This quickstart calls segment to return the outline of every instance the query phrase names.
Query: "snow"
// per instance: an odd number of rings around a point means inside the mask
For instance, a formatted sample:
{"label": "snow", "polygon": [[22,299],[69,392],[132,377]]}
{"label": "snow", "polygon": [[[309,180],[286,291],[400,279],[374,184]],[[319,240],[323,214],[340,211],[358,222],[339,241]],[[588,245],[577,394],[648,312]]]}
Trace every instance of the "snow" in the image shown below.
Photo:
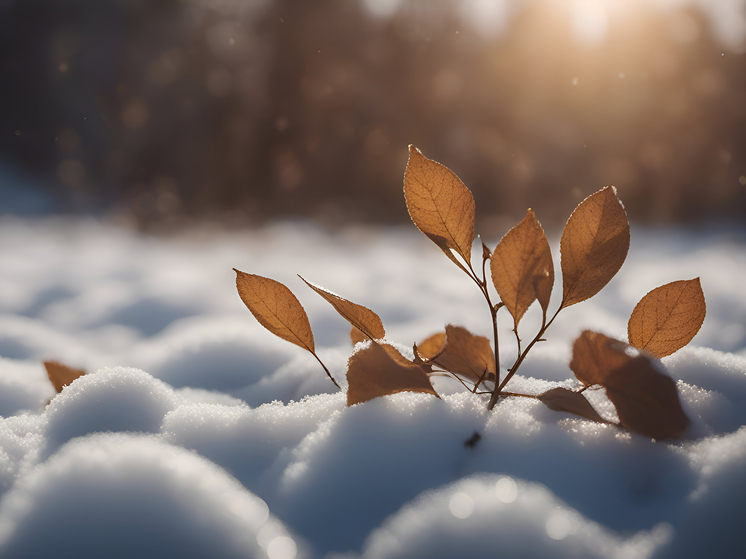
{"label": "snow", "polygon": [[[563,311],[509,386],[533,394],[552,387],[576,385],[567,366],[572,340],[586,327],[624,339],[627,319],[636,302],[651,289],[670,281],[700,277],[709,309],[703,328],[690,345],[662,361],[676,382],[692,425],[683,441],[660,442],[549,410],[533,399],[506,399],[488,413],[484,397],[465,393],[454,381],[436,379],[441,399],[407,392],[346,408],[345,394],[337,391],[312,356],[262,329],[236,294],[234,268],[283,281],[297,295],[309,314],[319,355],[344,388],[349,327],[324,300],[306,287],[295,273],[379,313],[390,339],[407,348],[452,322],[489,337],[489,314],[477,289],[415,227],[324,231],[302,223],[277,223],[252,232],[203,227],[157,238],[94,220],[1,218],[0,226],[0,557],[71,556],[341,558],[531,557],[678,558],[746,556],[746,539],[740,525],[746,509],[746,303],[742,290],[746,253],[743,231],[649,230],[633,226],[630,254],[621,272],[597,297]],[[90,371],[55,396],[41,363],[47,358]],[[510,367],[515,351],[508,315],[501,315],[501,366]],[[586,392],[600,414],[613,419],[615,411],[601,390]],[[541,322],[533,306],[520,324],[525,339]],[[473,447],[463,444],[476,433],[481,436]]]}

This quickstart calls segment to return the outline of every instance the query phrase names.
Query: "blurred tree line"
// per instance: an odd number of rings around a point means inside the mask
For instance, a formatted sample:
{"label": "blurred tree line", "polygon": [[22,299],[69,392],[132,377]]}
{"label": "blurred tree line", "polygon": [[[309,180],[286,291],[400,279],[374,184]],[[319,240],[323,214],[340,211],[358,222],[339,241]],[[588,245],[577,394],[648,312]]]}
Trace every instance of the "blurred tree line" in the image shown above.
{"label": "blurred tree line", "polygon": [[744,220],[746,205],[746,56],[721,45],[708,19],[694,8],[656,9],[635,1],[628,12],[590,21],[558,1],[505,3],[508,18],[492,30],[466,21],[459,0],[404,0],[383,14],[365,8],[374,4],[353,0],[0,0],[0,159],[35,176],[71,210],[115,212],[145,226],[207,217],[249,226],[277,216],[307,216],[329,225],[355,220],[399,222],[407,219],[401,188],[409,143],[454,170],[474,192],[484,234],[502,233],[531,207],[550,229],[560,226],[580,199],[608,184],[616,185],[632,220],[662,223],[729,218]]}

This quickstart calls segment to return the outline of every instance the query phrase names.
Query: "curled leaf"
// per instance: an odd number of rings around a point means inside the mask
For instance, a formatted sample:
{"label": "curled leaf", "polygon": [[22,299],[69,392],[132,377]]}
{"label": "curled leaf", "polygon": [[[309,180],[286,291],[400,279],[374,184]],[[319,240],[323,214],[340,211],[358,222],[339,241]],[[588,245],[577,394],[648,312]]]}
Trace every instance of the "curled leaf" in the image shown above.
{"label": "curled leaf", "polygon": [[[476,383],[482,380],[495,380],[495,369],[494,354],[488,339],[471,333],[463,327],[452,325],[447,325],[445,334],[437,334],[432,336],[417,348],[418,353],[432,364]],[[441,342],[438,348],[437,342]]]}
{"label": "curled leaf", "polygon": [[600,416],[583,394],[561,387],[556,387],[536,397],[549,408],[554,411],[571,413],[599,423],[609,423]]}
{"label": "curled leaf", "polygon": [[610,372],[604,385],[608,396],[616,408],[622,426],[632,431],[657,439],[677,438],[684,434],[690,423],[688,418],[682,410],[675,383],[670,377],[656,370],[647,357],[641,355],[631,359],[622,367]]}
{"label": "curled leaf", "polygon": [[261,325],[277,336],[307,350],[315,355],[315,349],[313,335],[307,315],[301,304],[289,289],[281,283],[271,279],[256,275],[248,274],[234,269],[237,275],[236,284],[241,299]]}
{"label": "curled leaf", "polygon": [[445,332],[437,333],[430,336],[419,344],[415,345],[416,351],[422,359],[430,360],[439,355],[442,350],[445,343]]}
{"label": "curled leaf", "polygon": [[629,357],[625,352],[626,344],[596,332],[586,330],[573,342],[572,359],[569,365],[578,380],[587,385],[603,384],[611,371],[628,363]]}
{"label": "curled leaf", "polygon": [[570,366],[577,378],[586,384],[599,384],[604,387],[609,398],[617,409],[621,425],[630,430],[657,439],[680,437],[689,426],[689,421],[682,409],[674,381],[668,376],[657,370],[648,356],[640,353],[624,343],[594,332],[584,331],[573,345],[573,357]]}
{"label": "curled leaf", "polygon": [[575,304],[591,297],[597,293],[609,282],[622,266],[628,252],[630,239],[629,224],[623,207],[617,198],[613,187],[609,186],[593,194],[580,203],[568,220],[563,232],[560,245],[563,280],[563,293],[562,308]]}
{"label": "curled leaf", "polygon": [[471,262],[471,249],[474,238],[475,204],[472,194],[464,184],[451,170],[440,164],[427,158],[416,148],[409,145],[409,158],[404,179],[404,195],[409,214],[416,227],[432,240],[453,262],[466,271],[464,267],[456,258],[452,251],[460,255],[467,264]]}
{"label": "curled leaf", "polygon": [[347,401],[348,406],[367,401],[377,397],[405,391],[428,393],[438,397],[427,375],[421,367],[407,360],[400,353],[398,359],[391,351],[398,353],[392,346],[384,346],[372,341],[369,345],[353,353],[348,362],[347,378],[348,382]]}
{"label": "curled leaf", "polygon": [[645,350],[659,358],[669,355],[687,345],[700,329],[706,315],[706,305],[699,278],[691,280],[676,281],[654,289],[642,298],[633,311],[628,323],[628,338],[631,345],[639,349]]}
{"label": "curled leaf", "polygon": [[356,327],[351,325],[350,334],[350,339],[352,344],[355,345],[360,342],[367,341],[365,340],[371,339],[367,336]]}
{"label": "curled leaf", "polygon": [[504,304],[513,317],[516,328],[529,306],[538,299],[544,313],[546,313],[554,281],[554,270],[550,248],[544,232],[533,212],[530,208],[523,220],[505,235],[495,249],[490,260],[490,265],[493,283]]}
{"label": "curled leaf", "polygon": [[311,283],[299,276],[308,286],[330,303],[341,316],[368,338],[375,340],[385,337],[385,331],[381,320],[376,313],[365,307],[354,303],[339,296],[330,291]]}
{"label": "curled leaf", "polygon": [[43,363],[50,381],[53,385],[57,393],[60,393],[64,387],[70,384],[76,379],[86,374],[84,370],[75,369],[55,361],[46,361]]}

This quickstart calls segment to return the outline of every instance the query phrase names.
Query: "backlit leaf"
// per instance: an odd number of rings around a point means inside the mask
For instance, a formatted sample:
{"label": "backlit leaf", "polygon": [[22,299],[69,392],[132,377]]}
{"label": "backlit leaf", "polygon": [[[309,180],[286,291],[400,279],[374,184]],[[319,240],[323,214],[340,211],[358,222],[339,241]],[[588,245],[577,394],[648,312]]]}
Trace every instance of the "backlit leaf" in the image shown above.
{"label": "backlit leaf", "polygon": [[599,423],[609,423],[601,417],[582,394],[562,387],[556,387],[536,397],[551,409],[555,411],[571,413]]}
{"label": "backlit leaf", "polygon": [[632,359],[625,365],[609,374],[604,385],[608,396],[616,408],[622,426],[630,430],[655,439],[677,438],[683,435],[689,425],[689,420],[682,410],[675,383],[670,377],[656,370],[647,357],[641,355]]}
{"label": "backlit leaf", "polygon": [[452,250],[461,256],[465,262],[470,263],[471,257],[471,249],[474,237],[475,204],[471,192],[453,172],[444,166],[425,157],[417,148],[409,145],[409,158],[404,179],[404,195],[409,214],[416,227],[432,240],[452,261],[465,270],[464,266],[457,260]]}
{"label": "backlit leaf", "polygon": [[445,343],[445,332],[434,334],[427,338],[427,339],[416,345],[417,352],[421,358],[427,360],[432,359],[438,355],[442,350]]}
{"label": "backlit leaf", "polygon": [[431,362],[444,369],[476,383],[481,379],[495,380],[495,367],[494,354],[489,341],[486,337],[474,335],[463,327],[447,324],[444,344],[438,354],[433,358]]}
{"label": "backlit leaf", "polygon": [[[438,397],[431,384],[428,376],[421,367],[407,360],[399,354],[400,359],[394,359],[390,353],[382,346],[375,342],[371,342],[368,346],[353,353],[348,362],[347,378],[348,382],[347,401],[348,406],[367,401],[377,397],[406,391],[428,393]],[[395,351],[392,346],[387,346]]]}
{"label": "backlit leaf", "polygon": [[260,324],[277,336],[301,347],[315,354],[314,339],[308,318],[301,304],[288,288],[281,283],[271,279],[256,275],[249,274],[233,269],[237,274],[236,283],[239,295],[244,303]]}
{"label": "backlit leaf", "polygon": [[299,276],[307,285],[332,305],[339,314],[366,336],[371,339],[379,339],[385,337],[385,331],[383,326],[381,320],[376,313],[365,307],[351,302],[317,285],[311,283]]}
{"label": "backlit leaf", "polygon": [[492,254],[490,264],[493,283],[503,302],[513,317],[516,328],[529,306],[537,299],[543,310],[546,313],[554,281],[554,270],[550,248],[544,232],[533,212],[530,208],[524,219],[504,236]]}
{"label": "backlit leaf", "polygon": [[586,384],[599,384],[605,388],[609,398],[616,407],[622,426],[632,431],[657,439],[678,437],[687,429],[689,422],[681,407],[674,381],[656,369],[649,357],[624,343],[594,332],[584,331],[573,345],[573,357],[570,366],[577,378]]}
{"label": "backlit leaf", "polygon": [[563,280],[563,294],[562,307],[566,307],[590,298],[597,293],[608,283],[621,267],[627,255],[630,239],[629,225],[625,211],[617,198],[613,187],[608,186],[593,194],[580,203],[568,220],[563,232],[560,245]]}
{"label": "backlit leaf", "polygon": [[64,387],[70,384],[76,379],[86,374],[84,370],[75,369],[55,361],[45,361],[44,364],[50,381],[53,385],[57,393],[60,393]]}
{"label": "backlit leaf", "polygon": [[704,320],[706,312],[706,305],[699,278],[691,280],[676,281],[654,289],[641,299],[633,311],[628,324],[628,338],[632,346],[645,350],[659,358],[672,354],[689,343],[699,330]]}

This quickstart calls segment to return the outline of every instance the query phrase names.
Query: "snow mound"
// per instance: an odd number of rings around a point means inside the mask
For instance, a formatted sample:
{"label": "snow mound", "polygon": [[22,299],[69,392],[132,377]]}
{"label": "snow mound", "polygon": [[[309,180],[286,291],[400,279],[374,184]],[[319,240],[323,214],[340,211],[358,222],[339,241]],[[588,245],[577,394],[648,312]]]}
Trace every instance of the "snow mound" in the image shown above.
{"label": "snow mound", "polygon": [[61,394],[53,399],[44,414],[47,422],[46,435],[49,453],[70,439],[94,432],[115,431],[158,432],[165,414],[176,406],[178,399],[170,386],[137,369],[118,367],[100,371],[80,377],[64,388]]}
{"label": "snow mound", "polygon": [[160,558],[167,557],[274,558],[273,548],[283,548],[288,559],[301,555],[292,553],[295,541],[269,513],[267,505],[210,462],[193,453],[146,436],[123,434],[100,434],[69,442],[49,461],[29,472],[4,499],[0,508],[0,551],[7,558],[64,557],[119,557]]}
{"label": "snow mound", "polygon": [[364,547],[362,559],[447,559],[455,557],[484,557],[497,556],[524,559],[543,557],[578,559],[604,557],[612,559],[646,559],[672,538],[673,529],[663,522],[652,529],[623,538],[584,517],[557,499],[546,487],[505,476],[474,475],[436,490],[427,491],[387,520],[383,526],[373,532]]}

